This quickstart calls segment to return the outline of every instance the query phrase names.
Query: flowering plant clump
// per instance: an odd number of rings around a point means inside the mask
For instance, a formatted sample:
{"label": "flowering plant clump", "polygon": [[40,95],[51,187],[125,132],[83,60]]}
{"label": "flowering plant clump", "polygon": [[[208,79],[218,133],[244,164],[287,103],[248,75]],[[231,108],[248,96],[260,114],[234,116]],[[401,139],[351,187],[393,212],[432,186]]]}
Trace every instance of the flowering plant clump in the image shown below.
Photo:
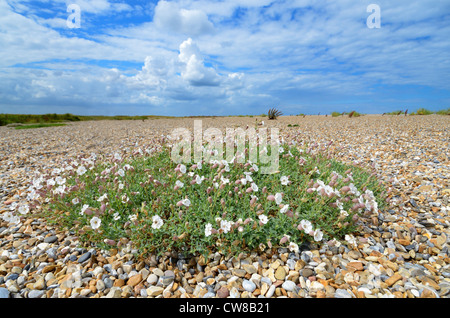
{"label": "flowering plant clump", "polygon": [[[121,154],[117,153],[110,157],[85,156],[69,161],[66,166],[41,176],[35,183],[38,193],[45,202],[43,214],[50,220],[77,233],[82,240],[94,243],[102,248],[122,246],[130,242],[143,254],[182,250],[191,253],[209,253],[214,251],[238,253],[244,251],[281,247],[285,247],[292,251],[298,251],[298,246],[305,242],[319,242],[336,238],[341,239],[355,231],[358,218],[362,213],[376,214],[385,204],[383,187],[371,174],[358,167],[345,165],[309,148],[300,148],[293,145],[282,144],[279,148],[279,168],[274,174],[260,174],[262,165],[248,160],[238,164],[237,155],[230,161],[216,159],[189,163],[176,163],[171,159],[169,147],[163,146],[155,151],[144,151],[140,149],[127,159]],[[25,213],[29,207],[18,207],[20,213]],[[271,152],[270,145],[264,150]]]}

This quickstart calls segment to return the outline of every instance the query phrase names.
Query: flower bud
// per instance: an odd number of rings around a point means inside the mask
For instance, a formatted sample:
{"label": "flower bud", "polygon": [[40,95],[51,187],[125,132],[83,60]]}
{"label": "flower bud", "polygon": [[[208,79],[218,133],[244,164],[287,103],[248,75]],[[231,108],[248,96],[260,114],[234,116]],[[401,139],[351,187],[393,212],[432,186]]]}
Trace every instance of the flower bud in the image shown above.
{"label": "flower bud", "polygon": [[342,189],[338,191],[342,193],[348,193],[346,192],[350,191],[350,187],[349,186],[345,186],[341,188]]}
{"label": "flower bud", "polygon": [[268,197],[267,195],[267,200],[270,201],[275,201],[275,196],[273,195],[269,195]]}

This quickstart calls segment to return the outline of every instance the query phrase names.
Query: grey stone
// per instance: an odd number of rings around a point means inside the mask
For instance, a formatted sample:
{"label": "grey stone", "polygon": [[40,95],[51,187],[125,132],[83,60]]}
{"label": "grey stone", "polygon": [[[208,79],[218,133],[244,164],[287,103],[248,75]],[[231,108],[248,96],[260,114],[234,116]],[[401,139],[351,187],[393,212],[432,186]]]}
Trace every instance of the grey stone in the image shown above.
{"label": "grey stone", "polygon": [[256,284],[251,281],[250,281],[246,279],[244,279],[242,283],[242,287],[247,291],[251,293],[256,289]]}
{"label": "grey stone", "polygon": [[44,290],[30,290],[28,294],[28,298],[41,298],[45,292]]}
{"label": "grey stone", "polygon": [[347,290],[343,289],[336,289],[334,297],[337,298],[352,298],[352,296]]}
{"label": "grey stone", "polygon": [[85,253],[79,257],[78,262],[78,263],[82,263],[86,261],[91,257],[91,253],[89,252],[87,252]]}
{"label": "grey stone", "polygon": [[0,287],[0,298],[9,298],[10,296],[10,292],[8,291],[9,290],[3,287]]}
{"label": "grey stone", "polygon": [[58,238],[55,234],[54,236],[50,236],[45,238],[44,241],[46,243],[53,243],[57,241],[58,239]]}

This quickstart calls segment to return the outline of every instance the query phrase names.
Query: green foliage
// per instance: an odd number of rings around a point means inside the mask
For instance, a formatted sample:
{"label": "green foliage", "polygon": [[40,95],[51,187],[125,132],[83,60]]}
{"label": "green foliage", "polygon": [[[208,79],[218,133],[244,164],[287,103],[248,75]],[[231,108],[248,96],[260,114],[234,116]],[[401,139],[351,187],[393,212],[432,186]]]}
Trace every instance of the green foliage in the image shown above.
{"label": "green foliage", "polygon": [[[263,174],[260,169],[265,166],[245,161],[239,163],[220,160],[198,164],[178,165],[171,160],[171,149],[165,147],[149,156],[145,151],[126,160],[119,158],[94,158],[85,156],[69,162],[59,180],[65,187],[65,194],[58,193],[57,188],[63,186],[44,187],[40,191],[49,202],[44,207],[43,215],[53,224],[74,231],[82,240],[106,249],[131,241],[141,254],[162,253],[175,250],[204,255],[216,251],[235,253],[258,250],[269,247],[288,246],[291,242],[299,245],[306,241],[341,239],[347,234],[355,231],[357,216],[365,211],[364,207],[355,208],[356,202],[365,202],[368,210],[370,200],[375,200],[380,210],[385,206],[384,188],[373,175],[361,168],[347,165],[328,158],[328,154],[324,150],[313,147],[301,148],[284,145],[277,150],[267,145],[267,152],[277,151],[279,155],[279,170],[272,174]],[[313,233],[299,227],[305,220],[311,223]],[[100,227],[95,229],[92,223],[95,217],[101,220]],[[42,180],[54,180],[57,176],[49,172]],[[343,191],[345,186],[349,187],[361,193]],[[286,235],[291,238],[285,243],[279,241]],[[278,195],[281,202],[273,201]],[[159,217],[162,224],[157,223]]]}
{"label": "green foliage", "polygon": [[15,129],[31,129],[47,127],[60,126],[66,126],[66,124],[58,123],[50,123],[48,124],[33,124],[23,125],[15,127]]}
{"label": "green foliage", "polygon": [[337,117],[341,116],[341,113],[336,112],[332,112],[331,115],[333,117]]}

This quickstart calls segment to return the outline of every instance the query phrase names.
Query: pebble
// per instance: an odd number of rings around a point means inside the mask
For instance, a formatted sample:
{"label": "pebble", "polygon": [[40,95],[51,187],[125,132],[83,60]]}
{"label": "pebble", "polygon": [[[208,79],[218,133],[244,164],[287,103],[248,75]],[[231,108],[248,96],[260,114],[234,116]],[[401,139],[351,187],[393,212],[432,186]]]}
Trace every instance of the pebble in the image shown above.
{"label": "pebble", "polygon": [[0,298],[9,298],[10,296],[10,292],[8,291],[9,290],[3,287],[0,287]]}
{"label": "pebble", "polygon": [[[448,212],[450,189],[449,158],[442,149],[448,149],[449,132],[444,128],[449,126],[448,116],[422,117],[418,116],[394,117],[368,115],[356,119],[343,118],[338,122],[330,117],[310,116],[305,119],[287,116],[267,124],[280,127],[285,139],[299,140],[298,129],[302,131],[301,139],[307,142],[325,143],[332,139],[336,157],[350,164],[356,160],[373,164],[379,176],[391,189],[392,206],[376,215],[363,218],[356,246],[324,244],[301,244],[299,253],[291,253],[284,247],[265,253],[249,253],[240,257],[216,253],[205,259],[180,254],[167,257],[152,256],[145,260],[135,259],[129,246],[110,252],[84,247],[70,231],[62,232],[30,213],[23,217],[21,226],[10,224],[0,219],[0,298],[18,297],[39,298],[100,297],[117,298],[140,297],[231,297],[235,298],[256,297],[301,297],[372,298],[391,297],[448,298],[450,291],[450,261],[449,257],[450,219]],[[93,147],[114,153],[128,137],[121,135],[123,130],[134,136],[145,134],[151,138],[155,133],[168,132],[162,121],[155,120],[150,124],[117,122],[118,128],[111,132],[109,124],[81,122],[63,128],[74,132],[61,135],[53,135],[54,130],[42,135],[32,131],[18,131],[0,126],[0,217],[12,203],[26,200],[26,193],[32,174],[31,167],[58,167],[58,161]],[[286,128],[288,121],[298,121],[300,127],[296,129]],[[85,137],[86,133],[100,137],[94,141]],[[192,122],[180,119],[180,124],[188,127]],[[232,118],[240,122],[250,124],[246,118]],[[34,161],[39,147],[42,158]]]}
{"label": "pebble", "polygon": [[249,280],[245,279],[244,279],[242,283],[242,287],[247,291],[251,293],[256,289],[256,284],[253,282]]}

